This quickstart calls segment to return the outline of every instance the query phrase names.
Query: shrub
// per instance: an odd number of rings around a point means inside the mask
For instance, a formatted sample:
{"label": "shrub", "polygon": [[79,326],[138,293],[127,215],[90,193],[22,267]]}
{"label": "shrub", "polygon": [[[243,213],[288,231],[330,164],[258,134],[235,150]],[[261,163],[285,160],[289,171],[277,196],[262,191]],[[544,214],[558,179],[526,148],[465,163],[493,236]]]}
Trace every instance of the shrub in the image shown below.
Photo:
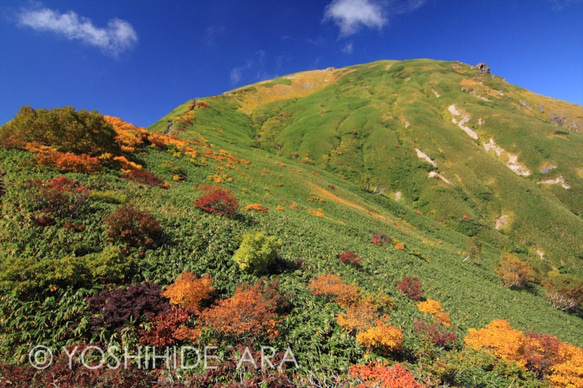
{"label": "shrub", "polygon": [[119,154],[120,150],[115,140],[116,132],[97,111],[89,112],[85,110],[76,111],[73,107],[56,108],[51,110],[41,109],[34,110],[31,106],[22,107],[12,120],[1,128],[1,134],[2,146],[6,148],[11,147],[24,149],[27,143],[37,143],[44,146],[50,146],[63,153],[86,154],[92,156],[97,156],[103,153]]}
{"label": "shrub", "polygon": [[200,322],[205,326],[222,335],[239,339],[256,337],[264,335],[273,338],[278,335],[277,328],[279,324],[275,311],[276,307],[273,301],[264,301],[262,297],[260,282],[252,286],[245,284],[237,287],[233,296],[227,299],[221,300],[214,306],[203,311],[200,315]]}
{"label": "shrub", "polygon": [[150,320],[169,309],[170,305],[167,299],[161,295],[161,289],[157,283],[145,283],[119,288],[88,298],[88,303],[91,310],[94,314],[90,323],[93,328],[94,332],[99,332],[102,327],[120,332],[122,328],[128,325],[132,322],[138,322],[144,318]]}
{"label": "shrub", "polygon": [[144,169],[140,170],[130,170],[125,172],[122,176],[124,179],[138,183],[153,186],[163,186],[164,180],[158,177],[153,173]]}
{"label": "shrub", "polygon": [[525,288],[530,282],[534,281],[534,271],[528,264],[521,261],[517,256],[507,253],[503,253],[500,261],[497,266],[496,270],[504,286],[510,288]]}
{"label": "shrub", "polygon": [[34,159],[39,166],[53,167],[63,172],[90,173],[101,171],[102,167],[100,160],[96,157],[94,157],[84,154],[77,155],[73,153],[66,153],[55,151],[48,151],[44,152],[39,152]]}
{"label": "shrub", "polygon": [[228,216],[233,216],[236,214],[238,206],[238,202],[230,190],[216,186],[204,185],[198,188],[205,192],[194,203],[196,207],[209,213],[214,214],[218,214]]}
{"label": "shrub", "polygon": [[435,316],[439,322],[447,326],[451,326],[451,322],[450,319],[449,314],[443,311],[442,307],[438,301],[430,299],[426,300],[428,301],[418,302],[418,309],[422,312],[424,312]]}
{"label": "shrub", "polygon": [[364,331],[374,326],[378,319],[378,312],[377,308],[372,301],[369,300],[356,303],[348,307],[346,313],[339,313],[337,317],[337,322],[343,329],[349,333]]}
{"label": "shrub", "polygon": [[308,286],[310,290],[314,295],[332,298],[335,302],[344,307],[348,307],[355,303],[360,298],[359,294],[360,290],[358,286],[347,284],[342,281],[338,275],[332,274],[325,275],[320,275],[315,279],[310,282]]}
{"label": "shrub", "polygon": [[350,251],[346,251],[339,256],[340,261],[344,263],[345,264],[350,265],[355,267],[359,267],[360,266],[362,262],[362,258],[356,254]]}
{"label": "shrub", "polygon": [[164,291],[163,296],[169,298],[170,303],[186,309],[192,309],[196,311],[200,311],[201,303],[204,300],[208,300],[212,295],[214,291],[211,278],[208,275],[202,278],[198,278],[191,272],[185,272],[179,277]]}
{"label": "shrub", "polygon": [[372,237],[371,242],[379,247],[389,242],[389,237],[383,234],[379,233],[375,233]]}
{"label": "shrub", "polygon": [[525,336],[521,331],[511,328],[507,320],[492,320],[485,328],[477,330],[473,328],[468,329],[468,334],[464,340],[465,344],[470,347],[477,350],[484,348],[498,357],[510,361],[514,361],[519,365],[524,366],[523,353],[523,348],[525,340]]}
{"label": "shrub", "polygon": [[399,292],[405,295],[411,299],[415,301],[419,301],[423,299],[424,290],[422,290],[420,281],[418,277],[406,277],[397,283],[397,285]]}
{"label": "shrub", "polygon": [[189,328],[186,324],[190,319],[189,311],[176,306],[173,306],[161,314],[153,318],[148,328],[144,330],[141,330],[140,343],[144,345],[150,345],[158,347],[164,347],[172,345],[178,341],[189,340],[191,341],[197,338],[200,333],[199,328]]}
{"label": "shrub", "polygon": [[151,247],[161,234],[161,226],[148,212],[136,210],[131,205],[124,205],[116,210],[110,215],[103,220],[107,227],[107,233],[111,241],[120,241],[134,247]]}
{"label": "shrub", "polygon": [[368,387],[391,388],[420,388],[424,386],[416,382],[414,376],[410,373],[406,367],[398,363],[391,367],[389,367],[382,362],[376,361],[367,365],[352,365],[349,369],[350,376],[360,382],[356,387],[361,388]]}
{"label": "shrub", "polygon": [[254,203],[256,204],[250,204],[245,207],[245,210],[249,211],[252,210],[257,211],[261,213],[268,213],[269,210],[270,209],[264,206],[259,203]]}
{"label": "shrub", "polygon": [[267,268],[277,257],[277,251],[282,243],[273,236],[268,236],[263,232],[250,231],[244,234],[242,242],[240,246],[234,254],[233,259],[238,265],[241,270],[258,273],[262,273],[266,272]]}
{"label": "shrub", "polygon": [[[26,204],[32,210],[39,210],[58,218],[62,218],[69,217],[73,218],[77,216],[85,202],[89,194],[89,189],[82,186],[77,182],[73,181],[66,177],[60,177],[47,181],[36,180],[34,181],[28,181],[25,186],[26,190]],[[46,224],[41,221],[40,224]],[[50,225],[50,222],[45,223]]]}
{"label": "shrub", "polygon": [[131,275],[134,264],[133,260],[124,256],[118,246],[107,246],[102,252],[95,254],[91,254],[83,257],[88,268],[93,278],[101,280],[99,282],[115,283],[127,280]]}
{"label": "shrub", "polygon": [[525,337],[523,356],[527,368],[535,373],[539,379],[552,372],[551,368],[562,361],[560,353],[561,346],[563,345],[559,339],[548,334],[544,335],[532,332],[527,332]]}
{"label": "shrub", "polygon": [[555,308],[564,311],[570,311],[580,307],[583,300],[583,280],[570,275],[561,274],[557,272],[550,272],[542,284],[546,292],[546,300]]}
{"label": "shrub", "polygon": [[398,352],[402,350],[403,340],[403,334],[401,329],[379,320],[375,326],[357,334],[356,338],[357,342],[370,349],[384,356],[388,356],[391,352]]}
{"label": "shrub", "polygon": [[414,324],[414,328],[415,332],[419,333],[425,336],[435,345],[442,348],[451,349],[455,344],[458,340],[457,335],[453,332],[445,328],[444,325],[432,323],[428,323],[424,321],[416,321]]}

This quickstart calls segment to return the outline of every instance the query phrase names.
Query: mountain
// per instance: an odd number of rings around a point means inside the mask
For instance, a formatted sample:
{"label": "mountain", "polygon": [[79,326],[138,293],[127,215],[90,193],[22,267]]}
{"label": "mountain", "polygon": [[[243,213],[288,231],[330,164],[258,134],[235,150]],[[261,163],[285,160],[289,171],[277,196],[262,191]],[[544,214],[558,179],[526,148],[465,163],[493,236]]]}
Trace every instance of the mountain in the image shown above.
{"label": "mountain", "polygon": [[[575,371],[583,357],[583,238],[583,133],[583,107],[528,92],[493,74],[462,63],[420,59],[374,63],[296,73],[213,96],[188,100],[145,130],[120,119],[66,107],[49,111],[25,107],[0,130],[0,209],[0,350],[12,356],[0,365],[0,382],[31,381],[43,387],[60,378],[86,382],[95,377],[119,387],[157,379],[162,386],[227,384],[237,382],[274,386],[350,386],[367,380],[400,379],[396,386],[510,386],[563,386],[582,377]],[[152,365],[122,372],[112,355],[102,362],[115,367],[95,371],[81,367],[86,344],[104,348],[216,346],[218,368],[163,372]],[[261,346],[270,346],[289,369],[252,368],[239,372],[236,360],[257,361]],[[32,347],[40,344],[54,351],[54,367],[37,371]],[[79,347],[73,362],[60,351],[64,345]]]}
{"label": "mountain", "polygon": [[[443,226],[534,257],[561,268],[565,266],[582,277],[583,241],[583,152],[583,107],[538,95],[507,83],[503,78],[460,63],[425,60],[384,61],[344,68],[299,73],[245,87],[212,98],[212,109],[197,114],[194,128],[199,131],[209,130],[216,126],[222,128],[224,137],[241,145],[257,147],[279,156],[316,166],[357,185],[370,185],[371,189],[421,212]],[[149,128],[160,132],[169,123],[188,115],[186,103]]]}

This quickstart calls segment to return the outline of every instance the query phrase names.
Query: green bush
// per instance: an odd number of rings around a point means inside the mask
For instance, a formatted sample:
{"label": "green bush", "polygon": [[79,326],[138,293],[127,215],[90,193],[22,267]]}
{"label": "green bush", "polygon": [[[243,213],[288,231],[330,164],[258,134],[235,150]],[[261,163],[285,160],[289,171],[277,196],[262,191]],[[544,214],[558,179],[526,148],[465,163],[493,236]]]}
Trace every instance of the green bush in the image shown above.
{"label": "green bush", "polygon": [[245,233],[243,240],[239,248],[234,254],[233,259],[238,265],[241,270],[258,273],[262,273],[266,271],[267,267],[274,261],[277,256],[277,251],[282,243],[273,236],[268,236],[263,232],[257,232],[253,231]]}

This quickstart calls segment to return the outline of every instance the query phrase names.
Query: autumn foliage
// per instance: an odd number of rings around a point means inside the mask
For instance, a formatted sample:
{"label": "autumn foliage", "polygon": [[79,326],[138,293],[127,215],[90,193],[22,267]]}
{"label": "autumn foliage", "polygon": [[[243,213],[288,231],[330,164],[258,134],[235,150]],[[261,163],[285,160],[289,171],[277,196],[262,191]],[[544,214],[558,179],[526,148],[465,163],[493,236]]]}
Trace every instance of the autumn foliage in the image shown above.
{"label": "autumn foliage", "polygon": [[66,177],[59,177],[48,181],[35,180],[26,182],[25,186],[26,190],[26,205],[32,210],[39,210],[44,214],[38,219],[41,224],[56,224],[52,217],[61,218],[75,218],[79,213],[82,207],[85,203],[89,194],[89,189]]}
{"label": "autumn foliage", "polygon": [[314,295],[328,297],[343,307],[347,307],[356,302],[359,298],[359,287],[357,286],[348,284],[343,282],[338,275],[330,274],[325,275],[320,275],[309,283],[309,289]]}
{"label": "autumn foliage", "polygon": [[484,328],[477,330],[472,328],[468,330],[468,334],[464,340],[466,345],[475,349],[485,349],[500,358],[514,362],[522,368],[527,368],[535,373],[538,377],[546,376],[553,387],[569,388],[583,386],[583,349],[560,341],[556,337],[534,333],[523,333],[518,330],[511,328],[508,322],[504,320],[494,320]]}
{"label": "autumn foliage", "polygon": [[48,149],[40,151],[33,160],[37,165],[56,168],[62,172],[89,173],[98,172],[102,170],[102,166],[98,157],[93,157],[87,154],[76,154],[68,152],[66,153]]}
{"label": "autumn foliage", "polygon": [[426,301],[418,302],[417,306],[420,311],[433,315],[439,322],[446,326],[451,326],[450,318],[448,313],[444,312],[440,303],[435,300],[429,299]]}
{"label": "autumn foliage", "polygon": [[505,287],[514,288],[524,288],[531,282],[534,280],[534,271],[528,264],[520,260],[517,256],[506,253],[503,253],[500,261],[497,266],[496,271]]}
{"label": "autumn foliage", "polygon": [[193,309],[198,312],[201,306],[201,302],[210,298],[214,291],[211,278],[208,275],[199,279],[191,272],[185,272],[179,277],[163,292],[163,296],[169,298],[171,304],[176,305],[182,308]]}
{"label": "autumn foliage", "polygon": [[152,246],[161,234],[161,227],[154,217],[147,212],[138,210],[129,205],[123,205],[103,220],[107,227],[106,233],[109,235],[109,239],[113,241],[120,241],[134,247],[140,247],[144,248]]}
{"label": "autumn foliage", "polygon": [[198,189],[204,192],[194,203],[196,207],[209,213],[214,214],[218,214],[228,216],[233,216],[236,214],[238,207],[238,202],[230,190],[222,187],[209,185],[201,185]]}
{"label": "autumn foliage", "polygon": [[403,334],[401,329],[387,323],[382,320],[378,320],[374,326],[357,334],[356,338],[357,342],[368,348],[377,352],[382,355],[388,355],[393,352],[398,352],[402,350],[403,346]]}
{"label": "autumn foliage", "polygon": [[421,287],[421,283],[418,277],[406,277],[397,283],[397,285],[399,292],[407,296],[411,299],[415,301],[419,301],[423,299],[424,290]]}
{"label": "autumn foliage", "polygon": [[250,211],[256,211],[262,213],[268,213],[269,209],[269,208],[266,207],[259,203],[253,203],[255,204],[250,204],[245,207],[245,210]]}
{"label": "autumn foliage", "polygon": [[368,387],[391,388],[421,388],[424,386],[416,382],[414,376],[410,373],[406,367],[398,363],[391,367],[382,362],[376,361],[366,365],[354,365],[349,368],[350,376],[360,383],[355,387],[362,388]]}
{"label": "autumn foliage", "polygon": [[340,255],[339,256],[340,261],[348,265],[355,266],[353,267],[358,267],[360,266],[362,262],[362,258],[358,255],[357,254],[350,251],[346,251]]}
{"label": "autumn foliage", "polygon": [[200,322],[205,326],[211,329],[218,334],[228,337],[240,339],[251,338],[262,336],[267,336],[274,339],[278,334],[277,329],[279,322],[275,311],[277,306],[270,300],[263,300],[260,281],[253,285],[244,284],[237,287],[234,295],[230,298],[221,300],[215,305],[203,311],[200,315]]}
{"label": "autumn foliage", "polygon": [[173,305],[171,308],[153,318],[147,329],[141,331],[140,343],[146,345],[150,345],[158,347],[164,347],[172,345],[180,341],[192,341],[196,339],[200,333],[200,328],[190,328],[186,323],[190,320],[190,316],[189,311]]}
{"label": "autumn foliage", "polygon": [[153,173],[149,171],[144,169],[138,170],[129,170],[125,172],[122,176],[124,179],[138,183],[153,186],[157,186],[161,187],[164,183],[164,180],[158,177]]}

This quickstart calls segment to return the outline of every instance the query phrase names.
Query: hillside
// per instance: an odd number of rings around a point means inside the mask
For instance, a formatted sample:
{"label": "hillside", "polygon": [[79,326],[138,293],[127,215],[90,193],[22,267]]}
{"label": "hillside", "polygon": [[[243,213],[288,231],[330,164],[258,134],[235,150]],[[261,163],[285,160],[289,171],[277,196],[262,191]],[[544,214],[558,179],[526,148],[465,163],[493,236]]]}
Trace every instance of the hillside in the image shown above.
{"label": "hillside", "polygon": [[[242,373],[226,363],[218,370],[171,371],[167,379],[196,387],[245,380],[248,384],[349,386],[404,365],[403,375],[429,386],[466,386],[478,382],[488,386],[564,386],[561,381],[583,378],[570,370],[582,360],[583,199],[583,107],[534,94],[458,62],[416,60],[378,62],[346,68],[298,73],[227,92],[223,95],[187,101],[145,130],[108,116],[102,124],[98,113],[44,112],[25,109],[1,130],[0,169],[2,173],[0,235],[1,289],[0,352],[11,355],[0,368],[0,381],[35,376],[28,359],[31,348],[39,344],[54,349],[77,344],[97,344],[101,347],[216,345],[222,360],[247,354],[239,347],[275,347],[280,357],[289,347],[298,361],[283,372],[250,368]],[[129,381],[145,372],[163,382],[161,371],[146,367],[124,375],[116,368],[99,374],[104,381]],[[85,379],[83,367],[67,373],[67,358],[61,359],[60,372]],[[53,379],[50,368],[36,374],[38,387]],[[522,283],[509,284],[507,274],[520,276]],[[569,308],[556,300],[560,297],[576,302]],[[352,366],[369,364],[361,373]]]}

